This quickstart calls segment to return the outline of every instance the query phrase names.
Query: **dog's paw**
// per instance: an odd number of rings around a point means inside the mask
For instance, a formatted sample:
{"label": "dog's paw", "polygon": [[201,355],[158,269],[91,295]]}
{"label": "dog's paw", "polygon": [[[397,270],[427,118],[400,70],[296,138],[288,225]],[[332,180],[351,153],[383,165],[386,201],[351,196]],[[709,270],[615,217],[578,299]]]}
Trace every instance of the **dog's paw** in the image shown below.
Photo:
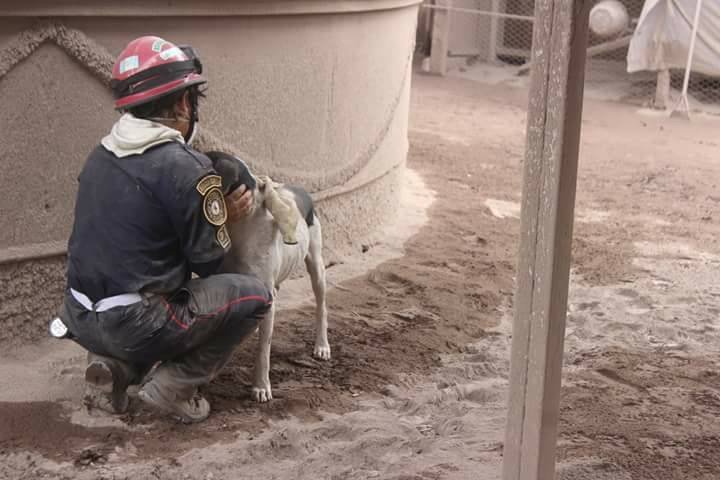
{"label": "dog's paw", "polygon": [[328,343],[323,345],[316,345],[314,349],[314,357],[321,360],[330,360],[331,356],[331,349]]}
{"label": "dog's paw", "polygon": [[265,387],[253,387],[252,389],[253,397],[255,401],[261,403],[265,403],[273,399],[272,395],[271,388],[269,385]]}

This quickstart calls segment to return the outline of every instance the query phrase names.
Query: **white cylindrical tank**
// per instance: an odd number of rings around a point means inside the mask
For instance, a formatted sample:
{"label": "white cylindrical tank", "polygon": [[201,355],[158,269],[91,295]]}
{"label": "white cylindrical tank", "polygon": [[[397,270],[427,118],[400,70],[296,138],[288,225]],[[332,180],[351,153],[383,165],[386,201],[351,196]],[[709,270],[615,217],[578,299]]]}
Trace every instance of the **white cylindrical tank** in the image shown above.
{"label": "white cylindrical tank", "polygon": [[202,59],[210,90],[200,109],[200,128],[195,145],[200,149],[216,148],[238,153],[254,171],[286,183],[302,186],[312,194],[322,223],[326,260],[335,261],[360,251],[367,238],[395,220],[408,148],[408,119],[412,65],[419,0],[145,0],[141,1],[33,0],[29,2],[0,1],[0,96],[3,100],[0,129],[5,134],[0,145],[1,178],[0,231],[0,346],[46,336],[48,319],[56,315],[64,294],[67,240],[72,226],[77,177],[88,155],[118,118],[109,88],[110,71],[118,53],[135,37],[150,34],[193,46]]}

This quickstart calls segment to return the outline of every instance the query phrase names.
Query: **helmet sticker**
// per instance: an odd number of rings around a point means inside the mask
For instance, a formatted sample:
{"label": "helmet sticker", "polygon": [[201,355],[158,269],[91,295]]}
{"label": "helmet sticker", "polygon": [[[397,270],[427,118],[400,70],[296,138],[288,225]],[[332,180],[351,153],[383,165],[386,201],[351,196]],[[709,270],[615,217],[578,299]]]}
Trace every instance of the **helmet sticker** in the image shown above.
{"label": "helmet sticker", "polygon": [[163,60],[167,60],[170,58],[175,57],[179,60],[182,61],[186,59],[185,54],[180,49],[176,47],[171,48],[160,52],[160,56]]}
{"label": "helmet sticker", "polygon": [[155,41],[154,42],[151,48],[154,51],[158,53],[162,51],[162,47],[167,43],[164,39],[159,39]]}
{"label": "helmet sticker", "polygon": [[130,70],[139,68],[139,58],[137,55],[133,55],[126,58],[121,61],[119,65],[119,73],[122,74]]}

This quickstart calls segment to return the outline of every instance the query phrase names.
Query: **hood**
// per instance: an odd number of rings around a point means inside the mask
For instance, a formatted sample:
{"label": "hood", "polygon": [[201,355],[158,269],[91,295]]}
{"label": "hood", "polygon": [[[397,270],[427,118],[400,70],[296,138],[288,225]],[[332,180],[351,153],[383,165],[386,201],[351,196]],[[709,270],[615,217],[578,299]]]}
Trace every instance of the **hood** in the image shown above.
{"label": "hood", "polygon": [[175,141],[185,143],[182,135],[179,131],[153,121],[137,118],[126,112],[113,126],[110,133],[102,139],[101,144],[108,150],[120,158],[143,153],[148,149],[160,144]]}

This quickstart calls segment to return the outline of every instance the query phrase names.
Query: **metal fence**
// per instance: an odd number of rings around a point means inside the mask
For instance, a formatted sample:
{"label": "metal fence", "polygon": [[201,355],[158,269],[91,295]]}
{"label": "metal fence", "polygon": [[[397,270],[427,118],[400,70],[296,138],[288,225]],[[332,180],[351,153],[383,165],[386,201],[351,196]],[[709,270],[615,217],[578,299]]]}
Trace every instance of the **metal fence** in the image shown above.
{"label": "metal fence", "polygon": [[[433,16],[440,12],[447,12],[449,23],[447,42],[448,68],[456,74],[482,80],[522,85],[528,74],[534,19],[535,0],[424,0],[418,30],[418,49],[429,56],[432,40]],[[602,22],[596,22],[590,33],[586,77],[586,96],[621,101],[649,107],[674,109],[678,104],[685,70],[671,70],[668,75],[649,71],[627,74],[628,47],[642,10],[645,0],[620,0],[623,18],[622,27],[613,29]],[[690,68],[688,95],[691,109],[720,114],[720,78],[704,76]]]}

